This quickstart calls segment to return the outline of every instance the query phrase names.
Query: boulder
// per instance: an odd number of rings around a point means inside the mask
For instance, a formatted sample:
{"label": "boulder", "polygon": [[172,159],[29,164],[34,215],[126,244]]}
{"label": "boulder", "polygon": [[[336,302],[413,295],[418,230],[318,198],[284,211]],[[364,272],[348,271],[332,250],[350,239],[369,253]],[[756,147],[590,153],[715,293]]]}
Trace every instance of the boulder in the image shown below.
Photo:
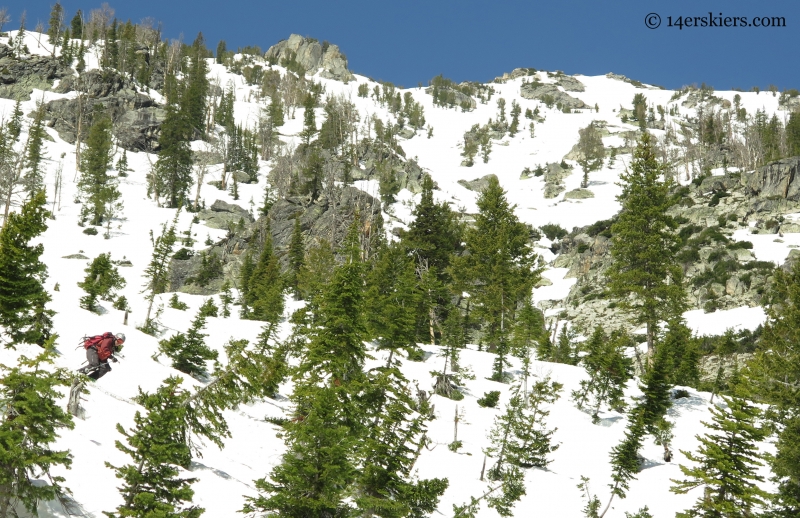
{"label": "boulder", "polygon": [[320,72],[320,77],[346,82],[350,81],[355,78],[348,68],[346,56],[339,50],[338,46],[326,43],[320,44],[316,39],[303,37],[293,33],[287,40],[283,40],[269,48],[265,54],[265,58],[270,62],[281,64],[282,59],[289,59],[293,57],[309,76]]}
{"label": "boulder", "polygon": [[249,211],[237,205],[228,203],[221,200],[216,200],[209,209],[201,211],[197,214],[198,218],[209,228],[222,229],[229,229],[239,225],[243,219],[246,225],[255,221]]}
{"label": "boulder", "polygon": [[560,90],[557,85],[553,84],[525,83],[521,87],[520,94],[523,98],[544,101],[552,100],[553,103],[570,109],[581,109],[589,107],[584,102]]}
{"label": "boulder", "polygon": [[477,192],[481,192],[488,186],[490,178],[497,178],[497,176],[493,174],[489,174],[471,181],[462,180],[458,180],[458,184],[462,186],[471,191]]}

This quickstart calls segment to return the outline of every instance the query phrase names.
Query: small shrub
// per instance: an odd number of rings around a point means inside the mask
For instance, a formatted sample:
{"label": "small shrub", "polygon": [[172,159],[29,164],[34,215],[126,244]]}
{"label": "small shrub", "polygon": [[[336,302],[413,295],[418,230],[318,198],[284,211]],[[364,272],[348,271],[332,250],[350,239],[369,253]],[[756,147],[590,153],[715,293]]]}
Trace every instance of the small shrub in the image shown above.
{"label": "small shrub", "polygon": [[184,311],[188,309],[188,305],[185,303],[179,300],[177,293],[174,293],[169,301],[169,307],[175,309],[179,310]]}
{"label": "small shrub", "polygon": [[485,408],[496,408],[499,401],[500,395],[500,391],[491,391],[484,393],[483,397],[482,397],[477,400],[478,405]]}
{"label": "small shrub", "polygon": [[211,297],[199,308],[199,315],[205,317],[218,317],[218,308]]}
{"label": "small shrub", "polygon": [[732,250],[739,249],[744,249],[753,250],[753,243],[748,241],[737,241],[735,242],[731,242],[726,245],[727,248]]}
{"label": "small shrub", "polygon": [[549,223],[539,228],[550,241],[562,238],[568,234],[567,230],[557,224]]}
{"label": "small shrub", "polygon": [[119,295],[116,299],[112,304],[112,308],[122,311],[131,311],[127,300],[124,295]]}
{"label": "small shrub", "polygon": [[579,254],[582,254],[591,248],[591,245],[582,242],[578,244],[577,250]]}
{"label": "small shrub", "polygon": [[98,233],[97,229],[94,227],[89,227],[83,230],[83,232],[84,234],[89,235],[97,235]]}
{"label": "small shrub", "polygon": [[177,260],[187,260],[193,257],[194,253],[192,250],[185,248],[180,248],[173,256],[173,258]]}
{"label": "small shrub", "polygon": [[672,395],[673,399],[676,399],[689,398],[690,396],[689,392],[685,389],[675,389]]}
{"label": "small shrub", "polygon": [[456,452],[463,446],[463,442],[461,440],[457,440],[448,444],[448,449],[452,452]]}

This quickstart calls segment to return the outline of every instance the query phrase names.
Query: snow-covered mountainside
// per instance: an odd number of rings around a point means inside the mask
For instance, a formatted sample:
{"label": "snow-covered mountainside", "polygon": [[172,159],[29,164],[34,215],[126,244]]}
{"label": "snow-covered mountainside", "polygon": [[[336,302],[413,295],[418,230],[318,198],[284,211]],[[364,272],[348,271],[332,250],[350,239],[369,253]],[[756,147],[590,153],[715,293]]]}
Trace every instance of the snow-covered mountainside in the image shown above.
{"label": "snow-covered mountainside", "polygon": [[[398,139],[407,161],[413,161],[435,180],[435,199],[446,202],[466,217],[477,212],[478,189],[471,182],[495,174],[522,222],[538,228],[551,223],[569,230],[609,219],[619,212],[620,175],[631,164],[631,136],[639,127],[629,120],[635,94],[644,94],[648,105],[663,107],[648,131],[664,141],[670,127],[676,132],[708,104],[696,101],[698,89],[675,92],[613,76],[565,76],[559,73],[523,70],[481,86],[494,91],[487,102],[475,102],[473,109],[437,107],[425,87],[398,90],[424,109],[425,127],[403,131]],[[211,296],[217,302],[219,295],[178,294],[188,307],[184,312],[168,306],[172,291],[156,296],[156,306],[164,305],[160,320],[165,328],[159,338],[145,334],[136,328],[144,323],[148,302],[141,293],[152,252],[151,234],[176,217],[176,209],[160,207],[149,194],[147,178],[158,153],[127,151],[129,174],[119,177],[124,208],[105,236],[85,234],[79,225],[81,205],[74,202],[78,196],[75,144],[65,141],[53,125],[44,144],[45,186],[52,217],[40,238],[49,275],[46,285],[54,312],[53,330],[57,334],[57,366],[74,370],[86,359],[78,340],[85,335],[123,331],[128,337],[121,362],[112,365],[113,371],[89,387],[81,405],[85,414],[75,419],[75,429],[61,431],[54,448],[67,449],[74,455],[71,468],[53,471],[64,479],[82,516],[100,517],[123,502],[118,490],[120,483],[106,463],[121,467],[131,459],[114,446],[122,438],[116,427],[132,428],[135,412],[144,410],[134,400],[139,391],[154,392],[166,377],[180,374],[159,354],[159,340],[187,330],[198,309]],[[535,379],[549,378],[563,385],[546,425],[556,430],[551,439],[559,446],[546,469],[523,469],[526,495],[515,505],[514,516],[582,517],[586,501],[578,486],[584,476],[604,505],[612,483],[608,452],[621,441],[628,421],[625,413],[606,409],[600,413],[598,425],[587,412],[577,409],[569,394],[588,376],[581,366],[532,361]],[[474,371],[475,379],[463,381],[464,399],[458,402],[433,394],[435,419],[429,423],[428,442],[414,467],[419,478],[447,477],[449,486],[432,516],[453,516],[453,507],[483,494],[490,483],[481,478],[487,434],[508,401],[513,384],[489,381],[494,355],[470,344],[461,354],[461,365]],[[187,474],[196,478],[194,504],[205,508],[205,517],[233,517],[244,505],[244,496],[257,496],[254,480],[268,476],[286,449],[281,427],[264,419],[290,417],[292,382],[281,384],[279,395],[225,411],[232,438],[224,440],[224,449],[207,442]],[[663,449],[648,438],[641,452],[644,467],[631,483],[626,499],[614,499],[606,517],[622,517],[648,506],[653,517],[666,518],[692,506],[702,489],[680,495],[670,492],[671,480],[683,478],[679,465],[690,465],[683,452],[698,450],[697,435],[706,432],[711,394],[688,388],[686,396],[675,400],[667,418],[675,424],[671,461],[663,461]],[[547,262],[541,283],[533,291],[533,302],[543,309],[549,326],[568,310],[566,300],[579,279],[569,264],[554,264],[559,252],[555,242],[541,235],[534,249]],[[102,301],[99,314],[78,307],[89,260],[108,252],[128,284],[121,291],[130,304],[129,321],[124,325],[125,313]],[[370,117],[396,122],[397,116],[370,93],[380,84],[358,74],[345,83],[323,68],[310,77],[324,89],[324,97],[341,95],[355,105],[364,137],[371,133]],[[265,106],[257,87],[210,58],[208,77],[221,90],[232,88],[235,123],[254,130]],[[464,165],[465,132],[498,117],[497,99],[505,99],[508,121],[513,102],[524,115],[529,110],[537,115],[519,116],[519,132],[492,138],[489,160],[484,162],[478,153],[471,168]],[[732,308],[705,313],[699,301],[684,315],[691,329],[698,334],[722,334],[728,328],[753,330],[765,320],[761,306]],[[800,245],[800,233],[787,227],[779,237],[748,223],[757,218],[742,221],[730,239],[753,242],[753,259],[781,264]],[[217,200],[241,206],[247,213],[261,205],[270,171],[277,161],[258,160],[258,183],[238,183],[238,199],[206,183],[221,180],[221,166],[210,165],[200,196],[208,207]],[[208,317],[205,342],[223,358],[223,344],[244,338],[252,343],[261,331],[261,322],[241,319],[235,309],[229,318]],[[617,148],[582,186],[583,174],[572,150],[578,144],[579,130],[593,123],[601,130],[605,149]],[[787,112],[773,93],[713,91],[714,103],[742,106],[749,114],[760,110],[785,120]],[[396,195],[396,203],[382,206],[382,216],[388,236],[410,225],[419,190],[410,183]],[[419,363],[401,358],[402,371],[412,384],[430,392],[434,379],[430,371],[441,369],[440,345],[420,344],[425,359]],[[189,229],[196,236],[193,244],[183,246],[199,253],[229,234],[227,229],[211,228],[203,221],[192,225],[193,214],[181,211],[177,217],[177,229]],[[29,100],[22,102],[24,142],[38,103],[75,99],[77,92],[59,93],[58,83],[46,91],[34,86]],[[279,140],[290,150],[302,144],[303,107],[288,113]],[[0,348],[0,363],[13,366],[19,355],[34,356],[41,350],[35,345],[19,345],[16,350]],[[46,37],[29,31],[24,38],[31,55],[50,56]],[[551,84],[550,95],[564,94],[562,108],[576,98],[584,107],[564,110],[556,106],[558,95],[542,100],[526,93]],[[277,335],[285,340],[293,329],[289,317],[302,303],[286,295],[286,310]],[[681,166],[675,179],[686,186],[699,176],[697,163]],[[380,198],[377,176],[356,180],[354,185],[375,198]],[[57,502],[41,503],[39,516],[68,516]],[[235,55],[283,75],[289,72],[280,64],[269,65],[262,57]],[[388,353],[371,344],[367,367],[385,363]],[[485,408],[476,403],[486,392],[501,391],[497,408]],[[85,57],[87,72],[99,68],[98,46],[90,46]],[[165,101],[157,91],[136,85],[136,91],[159,107]],[[8,121],[14,109],[14,100],[0,99],[0,118]],[[627,401],[641,395],[635,377],[624,390]],[[183,374],[183,386],[188,391],[205,384]],[[518,377],[523,365],[513,357],[508,372]],[[454,423],[462,446],[455,452],[447,446],[454,441]],[[478,516],[494,517],[498,512],[483,505]],[[316,109],[317,126],[326,119],[322,106]],[[203,141],[193,141],[194,151],[204,151]],[[772,444],[761,444],[762,452],[773,451]],[[123,150],[115,147],[115,165]],[[722,168],[710,172],[722,178]]]}

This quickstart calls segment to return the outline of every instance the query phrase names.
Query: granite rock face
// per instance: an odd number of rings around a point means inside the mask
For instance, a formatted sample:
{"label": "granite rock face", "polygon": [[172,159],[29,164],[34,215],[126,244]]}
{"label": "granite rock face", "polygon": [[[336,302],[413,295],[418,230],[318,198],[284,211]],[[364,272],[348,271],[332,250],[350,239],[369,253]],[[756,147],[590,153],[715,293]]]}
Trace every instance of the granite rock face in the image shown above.
{"label": "granite rock face", "polygon": [[266,60],[280,64],[282,59],[295,59],[303,68],[307,74],[313,75],[320,71],[320,77],[346,82],[356,79],[348,69],[347,59],[337,45],[325,43],[321,44],[316,39],[306,38],[293,33],[287,40],[283,40],[269,48],[265,54]]}

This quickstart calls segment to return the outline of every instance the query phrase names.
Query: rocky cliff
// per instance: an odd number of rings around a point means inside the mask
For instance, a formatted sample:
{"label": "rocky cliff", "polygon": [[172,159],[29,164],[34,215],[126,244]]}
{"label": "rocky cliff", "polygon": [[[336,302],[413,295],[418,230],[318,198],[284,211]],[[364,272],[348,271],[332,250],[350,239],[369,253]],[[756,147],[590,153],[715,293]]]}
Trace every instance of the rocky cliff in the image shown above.
{"label": "rocky cliff", "polygon": [[338,46],[325,42],[321,44],[314,38],[305,38],[293,33],[287,40],[283,40],[269,48],[265,54],[265,59],[272,63],[283,64],[282,60],[295,61],[304,69],[306,73],[312,75],[320,72],[321,77],[345,82],[353,80],[354,76],[348,69],[348,64],[345,55],[341,53]]}

